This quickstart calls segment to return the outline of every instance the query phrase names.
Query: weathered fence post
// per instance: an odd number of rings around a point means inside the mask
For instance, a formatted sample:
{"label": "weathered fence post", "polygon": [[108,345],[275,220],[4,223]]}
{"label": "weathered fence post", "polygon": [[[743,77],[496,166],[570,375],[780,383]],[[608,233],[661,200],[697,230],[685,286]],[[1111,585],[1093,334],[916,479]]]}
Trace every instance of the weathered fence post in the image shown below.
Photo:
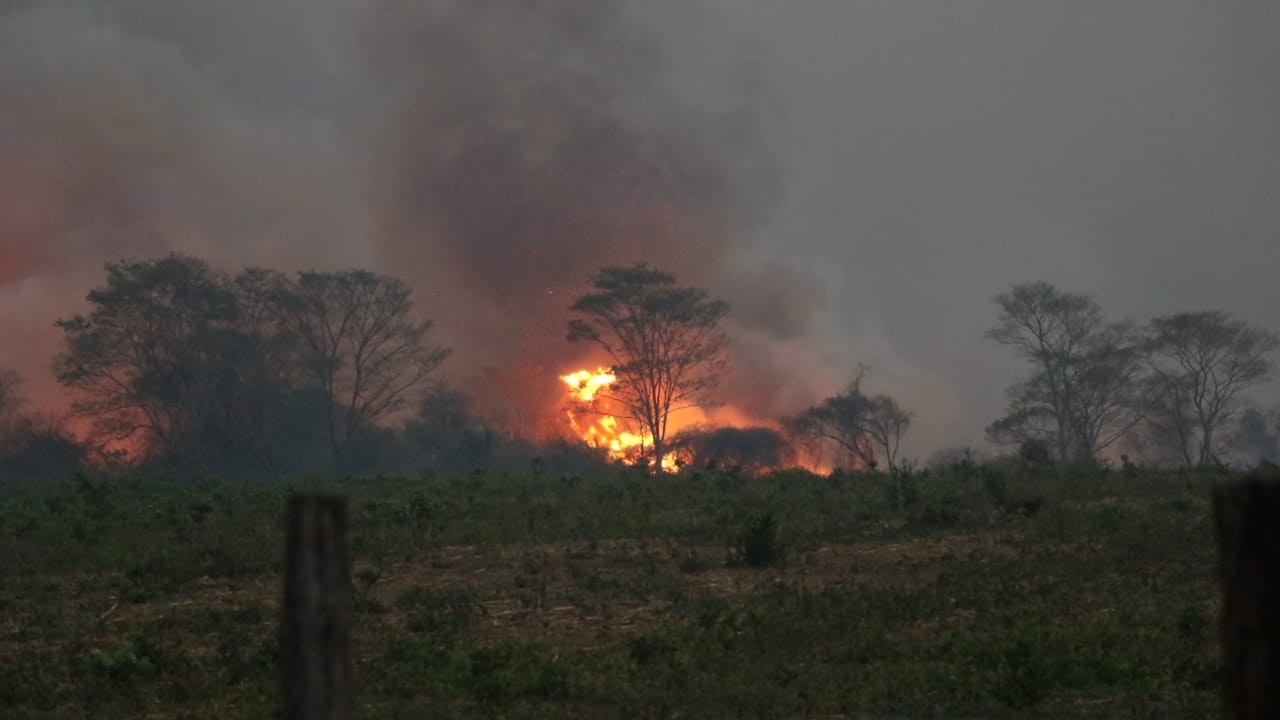
{"label": "weathered fence post", "polygon": [[290,497],[288,503],[288,537],[281,633],[284,720],[350,720],[352,711],[350,648],[351,602],[345,540],[346,522],[345,499],[335,496],[300,495]]}
{"label": "weathered fence post", "polygon": [[1223,691],[1224,717],[1228,720],[1250,720],[1256,718],[1280,718],[1280,474],[1273,473],[1267,478],[1256,472],[1241,482],[1216,488],[1213,497],[1214,512],[1219,558],[1219,571],[1224,593],[1220,628],[1223,662]]}

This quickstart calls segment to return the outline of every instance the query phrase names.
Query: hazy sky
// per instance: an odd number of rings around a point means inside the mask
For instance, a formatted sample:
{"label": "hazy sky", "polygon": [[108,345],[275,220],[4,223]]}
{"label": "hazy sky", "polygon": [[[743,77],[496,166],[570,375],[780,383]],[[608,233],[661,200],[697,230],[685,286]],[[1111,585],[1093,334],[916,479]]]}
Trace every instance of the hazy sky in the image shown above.
{"label": "hazy sky", "polygon": [[[1140,321],[1171,310],[1223,308],[1278,331],[1280,325],[1280,84],[1274,81],[1280,58],[1280,3],[1175,0],[1074,2],[755,2],[717,1],[730,32],[749,38],[786,108],[788,131],[778,147],[789,168],[786,206],[758,243],[808,263],[827,281],[829,304],[819,323],[832,347],[873,366],[869,382],[890,381],[917,411],[925,445],[980,439],[981,427],[1001,409],[1001,390],[1019,368],[980,335],[995,317],[988,298],[1013,282],[1043,279],[1096,297],[1110,314]],[[1280,396],[1273,385],[1262,396],[1273,404]]]}
{"label": "hazy sky", "polygon": [[995,318],[989,298],[1012,283],[1042,279],[1097,297],[1111,315],[1139,320],[1174,310],[1222,308],[1279,331],[1280,283],[1280,3],[1147,0],[1082,2],[662,0],[654,3],[408,0],[0,1],[0,357],[48,397],[53,317],[75,310],[107,260],[174,249],[200,254],[227,268],[253,263],[284,268],[366,266],[410,277],[461,362],[503,366],[519,355],[554,364],[575,359],[560,340],[557,309],[603,260],[652,259],[729,297],[737,308],[732,402],[785,412],[837,389],[860,362],[870,366],[869,389],[890,391],[918,415],[908,453],[981,441],[981,428],[998,414],[1018,363],[980,336]]}

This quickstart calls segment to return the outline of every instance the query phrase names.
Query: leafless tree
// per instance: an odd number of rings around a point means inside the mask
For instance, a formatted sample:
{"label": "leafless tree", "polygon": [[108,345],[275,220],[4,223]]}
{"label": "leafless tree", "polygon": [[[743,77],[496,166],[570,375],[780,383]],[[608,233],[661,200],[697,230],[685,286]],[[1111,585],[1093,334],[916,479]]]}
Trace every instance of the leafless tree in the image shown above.
{"label": "leafless tree", "polygon": [[1140,420],[1134,393],[1139,373],[1139,354],[1128,323],[1107,323],[1097,302],[1086,296],[1060,292],[1053,284],[1040,282],[1018,285],[994,298],[1000,310],[998,324],[986,333],[988,338],[1015,349],[1033,368],[1031,376],[1009,388],[1009,412],[987,428],[989,437],[1000,443],[1043,442],[1060,462],[1094,462],[1099,452],[1113,444]]}
{"label": "leafless tree", "polygon": [[865,420],[867,437],[879,448],[889,470],[893,471],[897,469],[897,460],[901,439],[911,422],[911,414],[900,407],[894,399],[886,395],[872,396]]}
{"label": "leafless tree", "polygon": [[448,356],[449,350],[430,342],[431,323],[412,318],[411,289],[400,279],[361,270],[335,273],[305,272],[292,279],[281,282],[274,297],[282,328],[298,343],[306,374],[319,386],[327,401],[326,422],[334,468],[343,469],[348,451],[357,437],[379,421],[411,406],[428,378]]}
{"label": "leafless tree", "polygon": [[1147,418],[1154,432],[1176,452],[1186,466],[1203,465],[1215,461],[1218,452],[1219,430],[1240,412],[1241,392],[1272,377],[1275,366],[1271,356],[1280,344],[1275,334],[1263,329],[1253,327],[1223,311],[1202,311],[1171,314],[1152,320],[1143,344],[1144,356],[1149,372]]}
{"label": "leafless tree", "polygon": [[890,471],[897,469],[897,455],[902,436],[910,425],[911,415],[900,407],[897,402],[887,395],[866,396],[860,388],[864,374],[861,368],[857,376],[844,392],[828,398],[787,421],[788,429],[798,438],[817,439],[831,442],[864,467],[871,468],[879,466],[881,459]]}
{"label": "leafless tree", "polygon": [[669,414],[680,409],[709,404],[708,392],[717,385],[727,366],[725,352],[727,337],[718,325],[728,312],[728,305],[698,289],[678,286],[674,275],[641,263],[626,267],[609,266],[600,270],[593,280],[594,291],[579,297],[570,309],[583,316],[569,321],[568,340],[591,342],[605,350],[612,360],[611,370],[618,380],[607,390],[607,399],[626,409],[630,419],[638,421],[652,438],[654,468],[659,467],[665,452]]}

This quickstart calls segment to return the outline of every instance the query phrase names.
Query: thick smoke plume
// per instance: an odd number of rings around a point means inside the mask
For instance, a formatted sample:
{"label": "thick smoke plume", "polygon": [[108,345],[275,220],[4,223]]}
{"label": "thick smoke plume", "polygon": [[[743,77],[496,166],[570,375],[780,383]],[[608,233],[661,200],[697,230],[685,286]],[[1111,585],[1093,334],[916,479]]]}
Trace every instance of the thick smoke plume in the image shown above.
{"label": "thick smoke plume", "polygon": [[[582,352],[562,340],[566,308],[598,266],[645,260],[743,301],[735,330],[749,349],[802,334],[816,297],[794,293],[791,282],[757,284],[757,294],[734,293],[756,269],[729,264],[739,238],[752,230],[778,202],[779,170],[769,147],[775,116],[767,84],[738,57],[706,69],[701,83],[718,86],[714,101],[666,64],[669,48],[654,27],[691,19],[612,0],[490,0],[305,2],[85,0],[78,2],[0,4],[0,316],[7,333],[0,347],[0,366],[17,367],[48,404],[53,393],[47,362],[58,344],[51,320],[79,308],[78,299],[101,278],[102,262],[171,251],[195,253],[229,269],[250,264],[296,269],[367,266],[411,280],[422,312],[436,320],[444,342],[458,349],[448,373],[477,390],[490,413],[519,416],[554,403],[557,375]],[[730,386],[765,388],[752,410],[763,414],[786,380],[767,352],[756,352]]]}
{"label": "thick smoke plume", "polygon": [[[567,305],[599,266],[644,260],[674,271],[689,282],[714,280],[732,249],[734,238],[772,200],[774,173],[764,142],[757,96],[743,94],[727,107],[699,107],[679,97],[656,36],[640,31],[621,3],[506,0],[488,3],[449,2],[409,16],[388,8],[375,15],[366,50],[370,75],[394,89],[367,104],[379,108],[365,131],[372,135],[375,238],[395,267],[412,268],[446,329],[459,338],[461,360],[495,368],[489,376],[514,378],[525,390],[513,395],[543,408],[553,403],[558,387],[531,378],[557,376],[580,349],[568,348],[562,338]],[[511,392],[502,392],[489,405],[510,405]]]}

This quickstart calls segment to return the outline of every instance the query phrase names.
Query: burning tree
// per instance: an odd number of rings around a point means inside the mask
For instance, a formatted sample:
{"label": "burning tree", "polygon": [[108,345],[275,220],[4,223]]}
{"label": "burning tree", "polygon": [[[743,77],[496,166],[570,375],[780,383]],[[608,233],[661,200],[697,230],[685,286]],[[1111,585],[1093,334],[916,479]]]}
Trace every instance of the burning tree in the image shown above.
{"label": "burning tree", "polygon": [[728,312],[728,305],[695,288],[679,287],[674,275],[640,263],[627,267],[610,266],[601,269],[593,280],[595,291],[581,296],[570,308],[586,317],[572,319],[568,325],[568,340],[594,342],[611,357],[610,374],[617,378],[594,396],[624,410],[620,417],[638,422],[650,440],[654,467],[660,467],[666,452],[668,419],[672,411],[709,404],[707,394],[718,383],[728,365],[725,355],[727,337],[718,325]]}

